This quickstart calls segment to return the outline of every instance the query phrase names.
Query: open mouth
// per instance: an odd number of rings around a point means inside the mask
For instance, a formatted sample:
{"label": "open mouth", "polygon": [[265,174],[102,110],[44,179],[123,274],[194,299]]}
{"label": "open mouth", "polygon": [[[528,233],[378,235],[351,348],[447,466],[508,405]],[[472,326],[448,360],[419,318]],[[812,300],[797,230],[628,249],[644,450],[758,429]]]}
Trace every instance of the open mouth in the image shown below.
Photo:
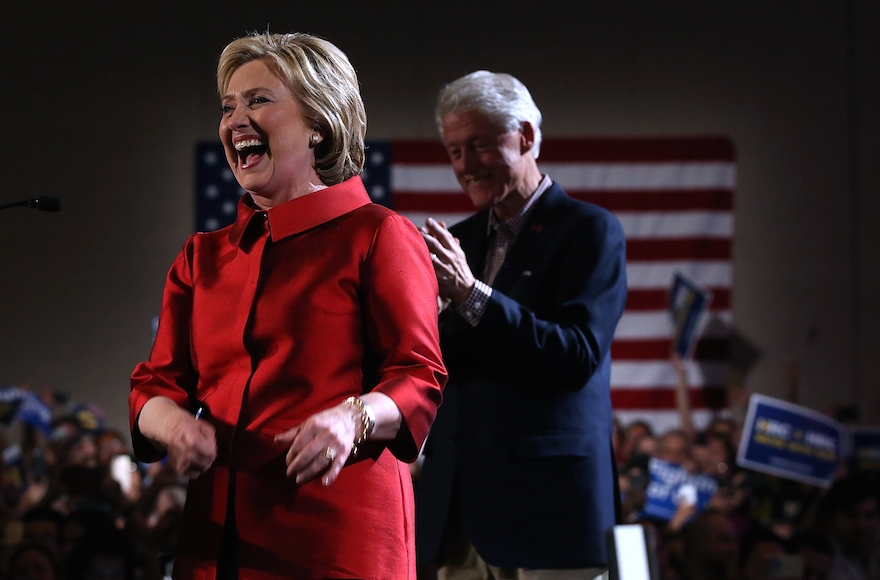
{"label": "open mouth", "polygon": [[258,162],[260,158],[264,155],[268,147],[261,139],[253,138],[240,141],[233,145],[238,154],[239,158],[240,167],[246,169]]}

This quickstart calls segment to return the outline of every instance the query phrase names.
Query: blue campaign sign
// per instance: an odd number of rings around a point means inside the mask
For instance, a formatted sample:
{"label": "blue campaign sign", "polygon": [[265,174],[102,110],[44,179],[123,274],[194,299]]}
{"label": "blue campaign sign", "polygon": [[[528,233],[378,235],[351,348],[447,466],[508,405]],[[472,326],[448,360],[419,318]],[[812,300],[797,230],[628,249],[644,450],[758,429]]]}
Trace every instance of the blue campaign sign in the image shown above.
{"label": "blue campaign sign", "polygon": [[850,435],[848,452],[850,468],[856,470],[874,473],[880,473],[880,427],[850,427],[849,430]]}
{"label": "blue campaign sign", "polygon": [[679,273],[675,273],[669,295],[669,307],[674,326],[673,339],[676,353],[683,358],[689,357],[693,352],[696,342],[696,336],[700,320],[707,309],[712,297],[710,292],[692,280],[685,277]]}
{"label": "blue campaign sign", "polygon": [[38,395],[32,392],[26,392],[18,412],[18,417],[21,421],[41,430],[44,434],[49,435],[52,431],[51,421],[52,417],[52,413],[51,408],[42,401]]}
{"label": "blue campaign sign", "polygon": [[680,502],[696,503],[696,508],[698,512],[705,508],[717,489],[717,480],[707,475],[689,473],[683,466],[655,458],[651,458],[649,464],[650,482],[646,491],[646,499],[642,514],[646,516],[664,520],[668,520],[672,518]]}
{"label": "blue campaign sign", "polygon": [[12,386],[0,387],[0,424],[9,425],[16,419],[40,429],[46,434],[50,433],[51,410],[40,398],[37,394],[25,389]]}
{"label": "blue campaign sign", "polygon": [[5,425],[9,425],[17,416],[20,407],[24,398],[25,392],[21,389],[11,386],[0,387],[0,424]]}
{"label": "blue campaign sign", "polygon": [[737,464],[743,467],[802,482],[824,487],[829,487],[835,476],[839,464],[843,459],[843,446],[845,442],[845,428],[837,422],[813,410],[784,401],[756,394],[751,396],[737,456]]}

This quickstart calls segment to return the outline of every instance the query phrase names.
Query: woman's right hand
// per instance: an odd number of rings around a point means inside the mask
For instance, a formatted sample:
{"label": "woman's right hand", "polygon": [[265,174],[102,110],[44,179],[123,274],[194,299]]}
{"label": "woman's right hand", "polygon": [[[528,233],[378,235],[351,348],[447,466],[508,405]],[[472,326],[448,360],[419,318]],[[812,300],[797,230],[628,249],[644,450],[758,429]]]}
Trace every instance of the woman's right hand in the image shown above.
{"label": "woman's right hand", "polygon": [[178,473],[192,479],[196,478],[209,469],[217,457],[216,431],[208,421],[199,420],[187,411],[181,408],[171,399],[164,397],[154,397],[144,405],[138,419],[138,427],[141,433],[167,452],[168,458],[168,465]]}
{"label": "woman's right hand", "polygon": [[216,458],[217,452],[216,435],[214,427],[206,421],[199,420],[186,412],[172,429],[169,441],[167,445],[168,463],[176,472],[191,479],[195,479],[210,468]]}

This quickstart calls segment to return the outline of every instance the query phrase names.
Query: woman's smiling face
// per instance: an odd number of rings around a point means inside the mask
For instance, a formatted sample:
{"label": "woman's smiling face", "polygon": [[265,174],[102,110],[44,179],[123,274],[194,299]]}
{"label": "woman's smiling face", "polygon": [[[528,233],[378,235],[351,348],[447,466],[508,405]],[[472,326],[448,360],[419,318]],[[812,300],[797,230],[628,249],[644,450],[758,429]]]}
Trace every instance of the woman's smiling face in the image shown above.
{"label": "woman's smiling face", "polygon": [[310,139],[315,131],[303,115],[297,102],[281,79],[271,71],[263,60],[253,60],[239,67],[232,75],[227,89],[221,99],[222,117],[219,126],[219,134],[230,166],[239,184],[254,197],[254,201],[262,207],[270,207],[324,187],[314,169],[315,157]]}

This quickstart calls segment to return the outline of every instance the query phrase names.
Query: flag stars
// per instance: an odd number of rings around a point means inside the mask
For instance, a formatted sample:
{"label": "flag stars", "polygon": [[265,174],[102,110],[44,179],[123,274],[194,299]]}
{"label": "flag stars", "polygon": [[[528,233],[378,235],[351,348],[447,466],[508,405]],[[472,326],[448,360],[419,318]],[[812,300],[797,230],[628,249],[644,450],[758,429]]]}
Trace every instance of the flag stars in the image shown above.
{"label": "flag stars", "polygon": [[385,158],[384,154],[380,151],[373,151],[369,156],[369,164],[375,166],[382,166],[385,162]]}
{"label": "flag stars", "polygon": [[385,189],[382,185],[374,185],[370,190],[370,195],[372,199],[376,200],[380,200],[386,197],[387,193]]}

